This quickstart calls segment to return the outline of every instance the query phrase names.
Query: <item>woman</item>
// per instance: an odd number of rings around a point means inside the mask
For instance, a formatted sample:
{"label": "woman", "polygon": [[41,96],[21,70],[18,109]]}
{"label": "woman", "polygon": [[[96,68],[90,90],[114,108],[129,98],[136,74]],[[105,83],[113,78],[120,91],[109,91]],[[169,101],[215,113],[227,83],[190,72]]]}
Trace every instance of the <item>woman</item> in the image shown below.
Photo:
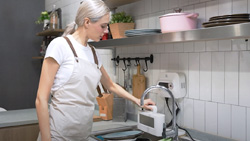
{"label": "woman", "polygon": [[[81,4],[76,15],[75,22],[68,25],[63,36],[65,37],[58,37],[51,42],[47,49],[43,64],[39,86],[36,101],[36,106],[40,130],[38,140],[47,141],[53,140],[66,141],[78,141],[87,140],[91,132],[94,108],[94,102],[97,95],[96,88],[100,81],[109,91],[132,101],[139,106],[140,100],[134,97],[112,81],[109,77],[101,63],[97,53],[95,56],[95,49],[88,45],[87,41],[90,39],[98,42],[104,34],[108,32],[107,28],[110,18],[110,10],[104,3],[102,0],[84,0]],[[142,107],[151,109],[147,106],[155,104],[150,100],[148,99],[144,101],[145,105]],[[49,112],[48,109],[48,101],[50,96],[50,92],[52,96]]]}

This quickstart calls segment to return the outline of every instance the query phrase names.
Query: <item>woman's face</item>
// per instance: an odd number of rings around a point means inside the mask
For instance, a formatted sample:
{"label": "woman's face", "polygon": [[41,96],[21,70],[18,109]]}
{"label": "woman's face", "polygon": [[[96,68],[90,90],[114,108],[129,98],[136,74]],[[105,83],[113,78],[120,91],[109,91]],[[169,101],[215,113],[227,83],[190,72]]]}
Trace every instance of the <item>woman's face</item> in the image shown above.
{"label": "woman's face", "polygon": [[110,15],[108,14],[105,15],[98,21],[94,23],[92,22],[91,21],[88,29],[88,38],[97,42],[98,40],[99,42],[101,38],[102,38],[105,33],[108,33],[108,25],[110,17]]}

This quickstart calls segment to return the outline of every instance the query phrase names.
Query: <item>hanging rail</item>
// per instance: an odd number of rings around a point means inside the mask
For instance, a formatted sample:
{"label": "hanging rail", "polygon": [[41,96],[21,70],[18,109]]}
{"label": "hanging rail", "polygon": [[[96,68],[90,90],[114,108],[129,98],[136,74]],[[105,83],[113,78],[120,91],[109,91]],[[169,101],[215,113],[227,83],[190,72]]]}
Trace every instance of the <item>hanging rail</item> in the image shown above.
{"label": "hanging rail", "polygon": [[[150,57],[146,57],[142,58],[138,57],[132,58],[128,57],[120,58],[118,55],[116,58],[112,58],[111,60],[116,62],[116,66],[118,66],[121,59],[123,61],[125,68],[123,68],[123,72],[124,71],[128,68],[126,67],[131,65],[131,61],[134,60],[136,64],[135,65],[136,67],[139,63],[140,65],[140,60],[145,60],[146,67],[147,68],[142,70],[145,72],[148,70],[147,61],[150,61],[150,63],[153,63],[153,56],[151,53]],[[128,65],[126,65],[126,61],[128,61]]]}

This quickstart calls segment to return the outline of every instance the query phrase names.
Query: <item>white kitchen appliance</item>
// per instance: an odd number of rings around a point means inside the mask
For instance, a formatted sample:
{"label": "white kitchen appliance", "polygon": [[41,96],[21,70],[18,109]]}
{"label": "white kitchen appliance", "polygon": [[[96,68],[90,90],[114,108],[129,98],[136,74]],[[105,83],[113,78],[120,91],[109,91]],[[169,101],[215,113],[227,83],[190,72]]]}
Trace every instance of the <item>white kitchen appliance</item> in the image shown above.
{"label": "white kitchen appliance", "polygon": [[[164,130],[163,129],[165,125],[166,127],[165,120],[165,115],[160,113],[157,113],[156,106],[153,106],[153,111],[146,111],[148,110],[140,111],[138,113],[138,123],[137,125],[138,129],[156,136],[161,137]],[[157,81],[157,86],[152,86],[145,91],[142,98],[143,99],[148,92],[151,87],[158,87],[162,86],[166,87],[169,91],[171,91],[174,98],[173,101],[176,99],[180,98],[185,97],[186,93],[186,81],[184,73],[168,72],[166,73],[161,73],[159,79],[158,83]],[[155,88],[154,93],[158,94],[161,97],[167,97],[171,98],[171,96],[166,91],[162,91],[162,89],[156,89]],[[173,109],[175,109],[174,105],[174,101],[173,104]],[[173,129],[172,131],[176,131],[176,128],[175,130]],[[179,133],[175,134],[178,135],[178,134]],[[175,110],[174,113],[175,115]]]}
{"label": "white kitchen appliance", "polygon": [[159,137],[161,137],[162,136],[163,128],[165,121],[165,115],[160,113],[157,113],[157,109],[155,105],[153,108],[153,111],[140,111],[138,114],[138,121],[137,128],[143,131]]}
{"label": "white kitchen appliance", "polygon": [[[173,94],[176,100],[177,99],[185,97],[186,93],[186,82],[185,75],[183,73],[175,72],[163,72],[165,73],[160,73],[158,83],[157,81],[157,85],[160,85],[165,87],[169,89]],[[157,90],[156,93],[160,95],[162,97],[166,97],[170,98],[170,94],[169,96],[167,93],[160,91],[162,90]]]}

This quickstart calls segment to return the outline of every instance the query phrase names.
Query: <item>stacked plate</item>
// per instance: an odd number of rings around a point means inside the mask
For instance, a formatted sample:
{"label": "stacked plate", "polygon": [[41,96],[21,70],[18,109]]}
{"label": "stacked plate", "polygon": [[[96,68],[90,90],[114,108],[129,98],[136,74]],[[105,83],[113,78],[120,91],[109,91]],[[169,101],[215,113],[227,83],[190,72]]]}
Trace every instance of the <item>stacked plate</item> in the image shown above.
{"label": "stacked plate", "polygon": [[125,33],[126,36],[129,37],[137,36],[146,35],[154,34],[161,33],[161,29],[138,29],[134,30],[126,30]]}
{"label": "stacked plate", "polygon": [[205,27],[210,27],[221,26],[235,24],[250,22],[250,14],[245,13],[247,14],[239,14],[227,15],[219,16],[211,17],[209,20],[209,22],[206,22],[202,24],[204,28]]}

